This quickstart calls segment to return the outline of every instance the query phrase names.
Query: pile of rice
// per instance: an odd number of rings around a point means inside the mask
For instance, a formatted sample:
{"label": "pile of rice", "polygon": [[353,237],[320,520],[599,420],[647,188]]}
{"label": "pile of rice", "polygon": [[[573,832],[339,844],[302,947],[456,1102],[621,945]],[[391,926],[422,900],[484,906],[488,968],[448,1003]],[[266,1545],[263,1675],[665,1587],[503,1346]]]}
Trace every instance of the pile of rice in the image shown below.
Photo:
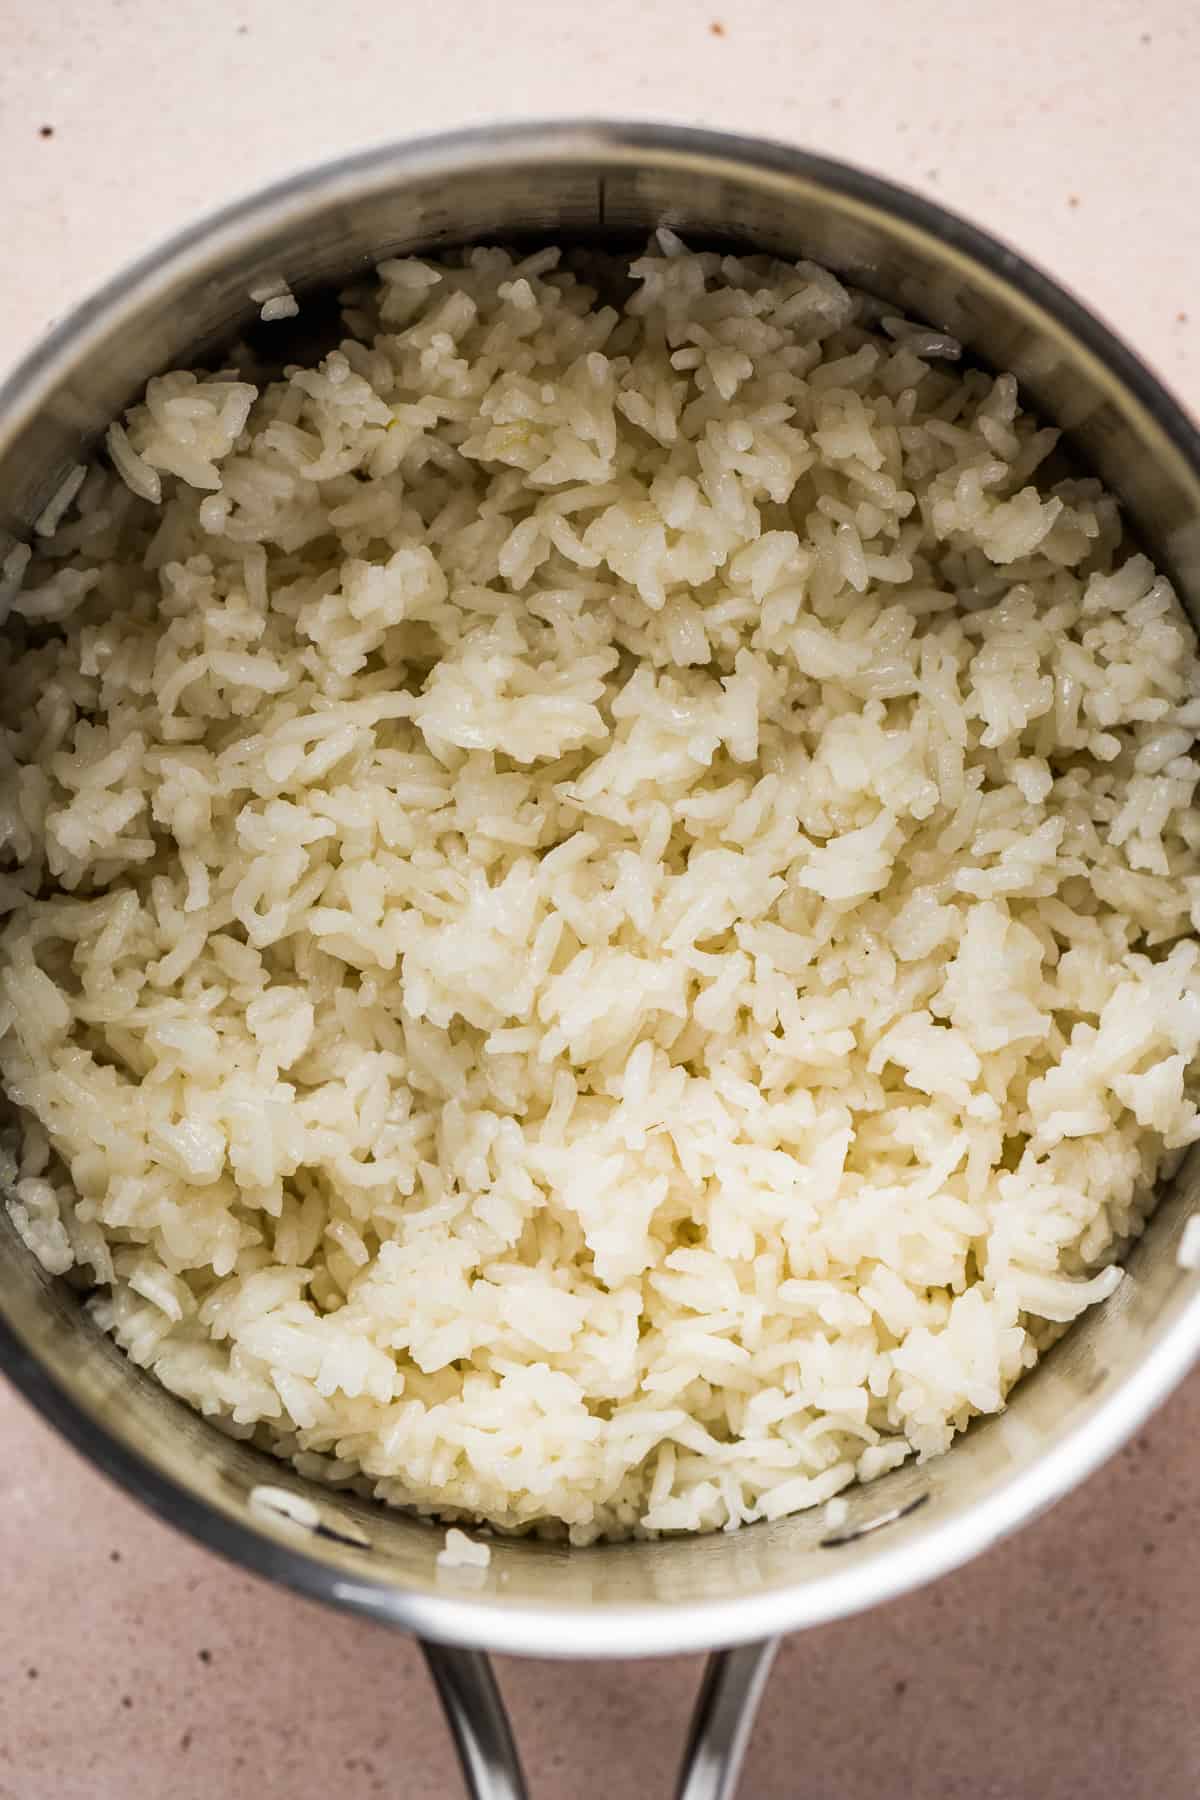
{"label": "pile of rice", "polygon": [[954,342],[904,323],[811,265],[691,254],[667,231],[631,267],[480,248],[445,264],[396,259],[346,302],[346,341],[313,367],[161,376],[108,438],[109,455],[47,509],[36,550],[6,559],[1,793],[0,1074],[21,1119],[7,1202],[19,1232],[47,1267],[95,1285],[96,1318],[175,1394],[310,1472],[442,1515],[596,1535],[724,1528],[826,1502],[849,1483],[944,1449],[975,1413],[991,1413],[1062,1325],[1111,1293],[1160,1171],[1196,1137],[1200,995],[1196,649],[1168,583],[1124,543],[1116,504],[1093,480],[1033,478],[1056,439],[1019,410],[1015,380],[960,368]]}

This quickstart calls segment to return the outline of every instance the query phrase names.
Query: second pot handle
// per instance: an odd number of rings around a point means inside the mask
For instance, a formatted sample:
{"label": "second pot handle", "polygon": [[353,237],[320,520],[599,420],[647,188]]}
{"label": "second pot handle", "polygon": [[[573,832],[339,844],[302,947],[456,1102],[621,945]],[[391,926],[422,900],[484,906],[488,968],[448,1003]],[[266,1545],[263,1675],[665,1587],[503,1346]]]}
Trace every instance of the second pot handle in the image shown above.
{"label": "second pot handle", "polygon": [[[709,1657],[695,1704],[675,1792],[675,1800],[732,1800],[755,1716],[779,1639],[712,1653]],[[470,1800],[528,1800],[528,1792],[509,1720],[488,1657],[483,1652],[421,1641],[421,1646],[454,1738]]]}
{"label": "second pot handle", "polygon": [[697,1696],[676,1788],[676,1800],[733,1800],[754,1721],[780,1640],[776,1638],[710,1654]]}
{"label": "second pot handle", "polygon": [[489,1658],[485,1652],[420,1640],[420,1644],[456,1746],[470,1800],[528,1800],[527,1788],[508,1716]]}

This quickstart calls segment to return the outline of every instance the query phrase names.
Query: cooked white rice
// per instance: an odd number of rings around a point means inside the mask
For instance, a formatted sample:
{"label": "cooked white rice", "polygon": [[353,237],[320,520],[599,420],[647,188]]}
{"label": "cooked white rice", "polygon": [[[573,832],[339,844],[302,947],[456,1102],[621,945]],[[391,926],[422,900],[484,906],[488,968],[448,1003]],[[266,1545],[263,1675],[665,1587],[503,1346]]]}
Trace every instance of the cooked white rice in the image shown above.
{"label": "cooked white rice", "polygon": [[1055,438],[1019,411],[1015,381],[955,367],[953,341],[908,327],[813,266],[689,254],[665,232],[624,287],[594,260],[613,306],[550,253],[385,262],[376,288],[350,297],[341,349],[265,385],[232,373],[162,376],[107,440],[117,475],[93,467],[53,539],[6,566],[0,1071],[24,1121],[9,1207],[24,1240],[52,1271],[84,1270],[99,1320],[176,1394],[311,1473],[369,1482],[384,1499],[513,1528],[564,1523],[573,1536],[727,1527],[825,1502],[850,1482],[943,1450],[974,1413],[992,1412],[1061,1326],[1111,1292],[1164,1160],[1200,1135],[1191,1087],[1200,1043],[1200,822],[1193,808],[1200,703],[1194,646],[1168,582],[1122,544],[1116,504],[1091,480],[1033,481]]}
{"label": "cooked white rice", "polygon": [[52,536],[58,527],[83,484],[87,473],[86,464],[77,464],[72,467],[53,494],[35,523],[34,529],[37,534],[43,536]]}
{"label": "cooked white rice", "polygon": [[452,1527],[446,1532],[443,1549],[438,1552],[436,1562],[443,1567],[459,1569],[464,1568],[485,1569],[490,1565],[491,1553],[489,1546],[483,1541],[473,1539],[457,1528]]}
{"label": "cooked white rice", "polygon": [[274,274],[266,277],[249,290],[250,298],[260,306],[260,320],[267,323],[298,316],[299,306],[288,283],[281,275]]}

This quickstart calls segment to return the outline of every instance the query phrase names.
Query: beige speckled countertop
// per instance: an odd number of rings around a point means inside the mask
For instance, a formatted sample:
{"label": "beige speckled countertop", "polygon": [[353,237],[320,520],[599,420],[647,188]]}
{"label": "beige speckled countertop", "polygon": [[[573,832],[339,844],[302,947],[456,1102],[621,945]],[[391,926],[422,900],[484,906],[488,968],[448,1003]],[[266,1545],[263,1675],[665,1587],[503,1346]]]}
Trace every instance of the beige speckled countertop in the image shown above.
{"label": "beige speckled countertop", "polygon": [[[1089,298],[1200,411],[1200,11],[1183,0],[884,0],[847,10],[802,0],[652,0],[581,1],[397,0],[392,5],[308,0],[8,0],[0,9],[0,155],[5,276],[0,286],[0,369],[67,307],[136,251],[201,210],[308,161],[390,136],[490,117],[575,112],[653,115],[772,134],[859,161],[945,200],[1011,240]],[[1191,1800],[1200,1790],[1200,1381],[1194,1379],[1130,1448],[1055,1512],[961,1573],[874,1614],[791,1640],[776,1667],[744,1779],[745,1800]],[[416,1651],[406,1640],[270,1589],[173,1536],[89,1471],[4,1388],[0,1392],[0,1800],[318,1800],[426,1800],[460,1793],[451,1753]],[[637,1666],[501,1664],[537,1800],[641,1800],[665,1794],[698,1665],[683,1659]]]}

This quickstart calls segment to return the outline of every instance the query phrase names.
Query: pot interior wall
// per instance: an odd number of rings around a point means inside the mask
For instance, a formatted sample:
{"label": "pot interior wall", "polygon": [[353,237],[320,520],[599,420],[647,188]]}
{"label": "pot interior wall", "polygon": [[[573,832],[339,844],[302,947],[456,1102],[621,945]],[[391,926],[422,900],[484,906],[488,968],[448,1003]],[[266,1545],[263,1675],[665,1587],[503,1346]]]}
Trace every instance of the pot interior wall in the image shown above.
{"label": "pot interior wall", "polygon": [[[395,253],[518,236],[631,239],[664,222],[695,238],[732,241],[820,261],[921,319],[953,332],[990,365],[1014,369],[1038,410],[1069,432],[1074,455],[1117,489],[1147,550],[1173,573],[1193,619],[1200,618],[1200,459],[1187,427],[1137,364],[1052,286],[959,222],[868,177],[793,153],[676,131],[595,126],[481,133],[364,157],[289,184],[185,235],[69,319],[0,395],[0,526],[21,536],[69,465],[154,372],[212,354],[255,319],[248,291],[269,275],[284,275],[302,298]],[[831,1545],[819,1512],[716,1537],[571,1550],[541,1541],[498,1542],[486,1573],[438,1569],[439,1529],[303,1481],[277,1462],[230,1439],[163,1391],[93,1329],[74,1290],[37,1270],[0,1210],[0,1357],[28,1394],[79,1446],[168,1517],[264,1572],[432,1636],[552,1654],[647,1653],[746,1638],[848,1612],[957,1562],[1051,1499],[1132,1429],[1188,1363],[1200,1337],[1199,1285],[1175,1265],[1175,1246],[1200,1180],[1196,1155],[1170,1185],[1115,1297],[1072,1329],[1000,1417],[977,1422],[947,1457],[849,1493],[850,1518]],[[304,1494],[317,1510],[318,1529],[295,1524],[249,1497],[262,1483]]]}

